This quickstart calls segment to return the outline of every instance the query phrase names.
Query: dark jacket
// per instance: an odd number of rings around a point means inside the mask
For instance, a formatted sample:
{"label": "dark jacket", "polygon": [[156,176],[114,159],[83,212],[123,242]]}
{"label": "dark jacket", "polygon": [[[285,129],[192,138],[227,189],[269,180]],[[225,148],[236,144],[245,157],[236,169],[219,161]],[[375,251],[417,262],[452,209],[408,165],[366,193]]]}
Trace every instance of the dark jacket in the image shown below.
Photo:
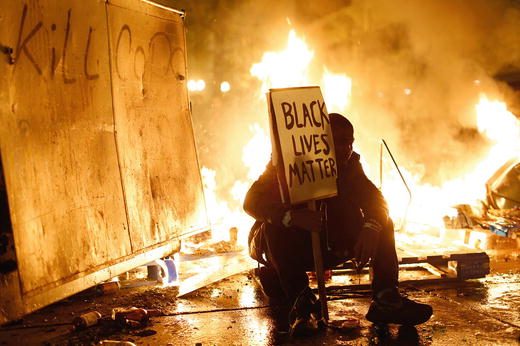
{"label": "dark jacket", "polygon": [[[388,210],[386,202],[380,191],[366,176],[361,166],[359,154],[354,152],[346,163],[338,168],[338,176],[337,181],[338,195],[322,201],[326,203],[327,219],[327,243],[333,250],[342,252],[353,246],[353,242],[365,218],[371,218],[383,225],[388,221]],[[244,203],[244,210],[257,221],[253,227],[250,235],[250,239],[263,224],[268,224],[277,227],[283,227],[281,219],[288,208],[282,204],[275,167],[269,162],[265,171],[251,187],[246,196]]]}

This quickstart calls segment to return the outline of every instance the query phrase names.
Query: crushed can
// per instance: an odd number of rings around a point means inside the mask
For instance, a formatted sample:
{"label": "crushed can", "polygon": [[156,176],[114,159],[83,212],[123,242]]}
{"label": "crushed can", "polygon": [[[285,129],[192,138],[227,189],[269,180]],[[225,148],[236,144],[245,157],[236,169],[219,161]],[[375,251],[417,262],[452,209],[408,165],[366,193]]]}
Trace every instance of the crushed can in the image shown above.
{"label": "crushed can", "polygon": [[92,311],[81,315],[74,318],[72,322],[75,329],[84,329],[97,324],[100,318],[101,318],[101,314],[97,311]]}
{"label": "crushed can", "polygon": [[129,308],[114,308],[111,315],[112,319],[122,325],[133,327],[138,327],[145,324],[149,319],[148,311],[146,309],[134,307]]}
{"label": "crushed can", "polygon": [[120,283],[117,281],[110,281],[112,282],[107,282],[100,284],[96,287],[97,291],[101,294],[112,294],[118,292],[120,289]]}

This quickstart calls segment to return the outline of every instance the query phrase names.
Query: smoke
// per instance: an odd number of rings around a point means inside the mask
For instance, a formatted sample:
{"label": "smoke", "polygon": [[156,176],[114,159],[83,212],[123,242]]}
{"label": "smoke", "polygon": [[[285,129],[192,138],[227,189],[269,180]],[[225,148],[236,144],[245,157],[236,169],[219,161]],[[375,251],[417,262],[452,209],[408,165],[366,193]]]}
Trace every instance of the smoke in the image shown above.
{"label": "smoke", "polygon": [[481,93],[500,100],[504,98],[497,81],[492,76],[511,65],[518,64],[519,39],[515,35],[520,25],[518,8],[509,6],[509,1],[457,1],[427,0],[421,1],[399,0],[395,1],[356,1],[342,11],[342,16],[351,20],[349,40],[327,45],[323,34],[314,41],[325,42],[319,50],[326,57],[333,57],[329,63],[325,57],[323,61],[337,71],[343,70],[354,79],[353,106],[349,112],[358,131],[358,145],[363,154],[369,154],[371,167],[375,164],[373,157],[377,155],[377,140],[386,138],[401,165],[416,173],[422,173],[423,182],[438,184],[448,179],[452,179],[469,170],[477,163],[488,147],[487,140],[477,132],[475,107]]}
{"label": "smoke", "polygon": [[[221,1],[210,2],[175,2],[169,5],[187,9],[188,77],[205,79],[208,87],[203,93],[191,95],[195,128],[201,164],[218,171],[222,191],[227,191],[233,182],[245,176],[246,172],[241,162],[242,149],[252,135],[250,125],[256,122],[268,130],[267,109],[260,88],[261,82],[250,75],[249,70],[253,64],[259,62],[264,52],[284,50],[290,28],[305,37],[310,49],[314,50],[313,70],[322,72],[325,65],[332,73],[344,73],[353,79],[351,105],[343,111],[352,121],[356,130],[356,145],[374,174],[378,167],[379,141],[382,137],[388,142],[399,164],[422,177],[423,182],[438,184],[471,169],[486,152],[489,142],[476,129],[475,107],[482,92],[491,98],[508,102],[512,91],[492,77],[498,73],[520,66],[520,9],[518,2],[505,0],[382,0],[374,1],[352,0],[337,0],[325,2],[277,1]],[[225,94],[218,90],[220,81],[230,81],[231,91]]]}

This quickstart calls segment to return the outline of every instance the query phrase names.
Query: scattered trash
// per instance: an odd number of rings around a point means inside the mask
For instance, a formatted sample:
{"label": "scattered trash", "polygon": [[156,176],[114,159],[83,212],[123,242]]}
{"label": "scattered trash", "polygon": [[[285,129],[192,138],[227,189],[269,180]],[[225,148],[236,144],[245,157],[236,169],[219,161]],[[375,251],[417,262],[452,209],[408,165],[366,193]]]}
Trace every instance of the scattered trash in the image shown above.
{"label": "scattered trash", "polygon": [[96,289],[99,293],[104,294],[110,294],[118,292],[120,289],[120,283],[117,281],[110,281],[112,282],[107,282],[97,285]]}
{"label": "scattered trash", "polygon": [[119,322],[121,326],[130,327],[128,328],[136,329],[141,327],[148,321],[138,321],[127,319],[126,320],[116,321]]}
{"label": "scattered trash", "polygon": [[134,328],[138,328],[144,326],[148,322],[150,317],[161,316],[164,314],[159,310],[155,309],[146,309],[134,307],[128,308],[116,308],[112,309],[111,318],[119,324],[123,326]]}
{"label": "scattered trash", "polygon": [[151,281],[162,281],[161,269],[160,265],[156,264],[148,264],[147,267],[147,279]]}
{"label": "scattered trash", "polygon": [[358,328],[360,325],[360,320],[356,318],[352,317],[349,317],[342,322],[340,327],[346,329],[351,329]]}
{"label": "scattered trash", "polygon": [[101,317],[100,313],[96,311],[92,311],[81,315],[74,318],[72,322],[75,329],[84,329],[91,326],[96,325]]}
{"label": "scattered trash", "polygon": [[111,315],[113,320],[129,319],[137,321],[141,321],[147,317],[147,311],[142,308],[133,307],[129,308],[114,308],[112,311],[112,315]]}
{"label": "scattered trash", "polygon": [[507,237],[515,239],[520,232],[520,224],[517,224],[514,222],[505,218],[501,218],[501,219],[495,222],[489,223],[489,230],[493,233],[503,237]]}
{"label": "scattered trash", "polygon": [[146,309],[147,313],[148,316],[151,317],[164,316],[164,314],[161,310],[155,309]]}
{"label": "scattered trash", "polygon": [[229,240],[231,244],[235,244],[237,243],[238,229],[237,227],[231,227],[229,230]]}
{"label": "scattered trash", "polygon": [[165,258],[164,261],[166,265],[167,271],[167,280],[166,280],[168,284],[177,284],[178,286],[178,278],[177,267],[173,258]]}
{"label": "scattered trash", "polygon": [[110,340],[103,340],[99,342],[98,345],[109,345],[130,346],[136,346],[136,344],[132,342],[128,341]]}
{"label": "scattered trash", "polygon": [[460,204],[452,207],[456,212],[456,216],[447,216],[449,215],[444,216],[443,220],[446,228],[451,229],[470,229],[478,225],[475,219],[476,217],[474,212],[471,206],[467,204]]}
{"label": "scattered trash", "polygon": [[145,337],[157,334],[158,333],[154,330],[150,329],[146,329],[138,332],[133,333],[133,335],[141,337]]}
{"label": "scattered trash", "polygon": [[355,317],[349,316],[347,316],[347,317],[336,320],[332,320],[328,322],[327,326],[330,328],[335,329],[341,331],[348,332],[352,330],[356,329],[360,327],[360,319]]}

